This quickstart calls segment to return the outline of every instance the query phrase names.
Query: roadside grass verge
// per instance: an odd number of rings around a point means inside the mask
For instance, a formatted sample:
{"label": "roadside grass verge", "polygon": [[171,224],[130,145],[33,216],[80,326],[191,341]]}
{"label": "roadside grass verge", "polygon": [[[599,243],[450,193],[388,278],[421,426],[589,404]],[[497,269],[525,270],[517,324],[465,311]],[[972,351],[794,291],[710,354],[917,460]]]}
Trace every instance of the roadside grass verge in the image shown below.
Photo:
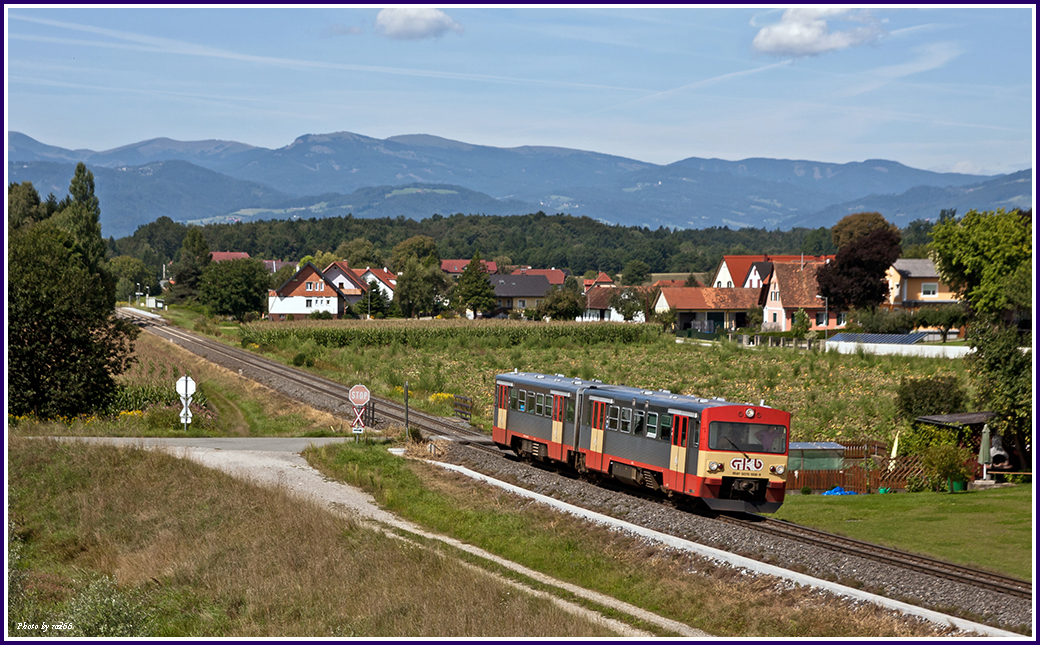
{"label": "roadside grass verge", "polygon": [[285,436],[308,436],[333,428],[342,431],[343,420],[330,414],[304,405],[229,370],[220,367],[152,334],[141,333],[135,344],[136,362],[129,371],[117,378],[117,383],[139,390],[166,390],[176,398],[175,383],[181,376],[190,375],[197,384],[197,394],[205,397],[206,407],[201,411],[193,407],[194,416],[186,432],[179,416],[182,405],[141,405],[141,409],[127,410],[109,417],[94,416],[65,419],[42,420],[29,417],[8,419],[10,434],[16,436],[135,436],[162,437]]}
{"label": "roadside grass verge", "polygon": [[[8,439],[9,495],[9,537],[16,553],[9,568],[8,634],[12,636],[41,636],[40,630],[19,629],[17,624],[66,623],[73,629],[54,635],[189,637],[608,637],[612,632],[568,613],[548,601],[520,592],[458,561],[364,527],[278,489],[258,486],[162,452],[38,439]],[[124,607],[125,611],[104,617],[104,608]],[[102,614],[96,625],[86,619]]]}
{"label": "roadside grass verge", "polygon": [[1034,502],[1032,484],[950,494],[930,492],[877,495],[821,496],[788,495],[783,506],[773,517],[861,540],[939,558],[956,563],[1001,573],[1026,580],[1033,580],[1033,516]]}
{"label": "roadside grass verge", "polygon": [[937,635],[936,626],[911,620],[898,621],[871,606],[854,606],[802,588],[791,588],[770,578],[748,578],[736,571],[555,512],[547,507],[480,484],[421,461],[398,458],[377,446],[347,444],[307,449],[303,456],[325,475],[369,491],[384,508],[430,530],[450,536],[559,579],[608,595],[718,636],[845,637],[916,636]]}

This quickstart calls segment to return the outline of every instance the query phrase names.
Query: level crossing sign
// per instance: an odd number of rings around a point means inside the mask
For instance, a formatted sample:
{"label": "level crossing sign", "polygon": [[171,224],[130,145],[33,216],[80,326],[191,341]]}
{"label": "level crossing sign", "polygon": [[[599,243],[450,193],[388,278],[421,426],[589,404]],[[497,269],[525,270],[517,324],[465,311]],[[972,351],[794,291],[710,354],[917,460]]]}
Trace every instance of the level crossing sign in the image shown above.
{"label": "level crossing sign", "polygon": [[352,387],[349,392],[349,398],[353,407],[354,419],[351,426],[353,433],[360,434],[364,432],[364,412],[366,407],[370,400],[370,391],[363,385],[359,384]]}

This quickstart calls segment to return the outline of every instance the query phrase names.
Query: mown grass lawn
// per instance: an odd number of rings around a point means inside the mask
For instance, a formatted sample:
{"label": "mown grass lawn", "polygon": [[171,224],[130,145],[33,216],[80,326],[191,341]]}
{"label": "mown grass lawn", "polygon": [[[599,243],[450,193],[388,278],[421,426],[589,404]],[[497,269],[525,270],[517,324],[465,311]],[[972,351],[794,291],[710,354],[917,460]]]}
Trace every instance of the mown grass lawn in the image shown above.
{"label": "mown grass lawn", "polygon": [[1033,580],[1033,520],[1034,498],[1031,484],[1021,484],[1013,487],[955,493],[937,493],[933,492],[834,496],[788,494],[781,508],[773,517],[866,541],[935,557],[961,564],[994,571],[1027,580]]}

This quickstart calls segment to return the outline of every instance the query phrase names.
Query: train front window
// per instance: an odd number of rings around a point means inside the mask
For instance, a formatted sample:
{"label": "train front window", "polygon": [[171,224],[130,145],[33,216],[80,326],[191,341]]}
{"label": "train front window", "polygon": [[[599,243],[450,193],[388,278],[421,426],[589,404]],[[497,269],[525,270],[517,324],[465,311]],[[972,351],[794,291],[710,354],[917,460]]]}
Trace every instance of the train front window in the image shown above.
{"label": "train front window", "polygon": [[747,423],[737,423],[713,421],[709,426],[709,448],[716,450],[733,450],[762,453],[783,454],[786,450],[787,440],[785,427],[781,425],[774,425]]}

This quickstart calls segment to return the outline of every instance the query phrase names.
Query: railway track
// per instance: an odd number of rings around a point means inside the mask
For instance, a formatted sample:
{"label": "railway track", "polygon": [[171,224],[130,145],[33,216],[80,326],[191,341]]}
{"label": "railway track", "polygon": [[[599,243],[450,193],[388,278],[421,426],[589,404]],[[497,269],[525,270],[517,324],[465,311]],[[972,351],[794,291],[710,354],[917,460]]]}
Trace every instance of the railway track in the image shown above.
{"label": "railway track", "polygon": [[961,583],[1022,598],[1032,598],[1033,592],[1031,582],[952,563],[928,557],[857,540],[772,518],[752,515],[746,517],[721,515],[717,518],[726,522],[737,523],[772,535],[826,548],[830,550],[871,560]]}
{"label": "railway track", "polygon": [[[903,551],[868,543],[771,518],[754,515],[731,515],[712,513],[711,518],[790,540],[995,592],[1021,598],[1032,598],[1032,583]],[[266,374],[316,394],[329,402],[327,408],[332,412],[346,415],[352,408],[349,398],[349,386],[301,371],[237,348],[169,326],[160,318],[151,318],[133,310],[119,310],[118,315],[131,318],[151,333],[171,341],[205,358],[215,356],[247,366],[251,371]],[[484,433],[461,421],[451,422],[409,408],[407,413],[408,425],[433,436],[445,436],[457,442],[507,458]],[[377,423],[386,422],[405,424],[406,413],[404,404],[373,396]],[[662,496],[604,481],[612,490],[654,501],[668,503]],[[670,504],[688,511],[693,510],[685,504]]]}
{"label": "railway track", "polygon": [[[182,347],[207,359],[219,358],[221,363],[231,362],[253,373],[260,373],[290,384],[295,389],[309,391],[316,397],[325,401],[324,406],[328,411],[345,416],[352,413],[353,406],[349,398],[350,386],[289,367],[276,361],[170,326],[160,317],[154,317],[136,310],[124,308],[117,310],[117,316],[131,320],[148,332],[177,344]],[[376,423],[397,423],[404,425],[407,418],[408,426],[434,436],[446,436],[463,443],[480,442],[491,442],[487,435],[463,421],[453,422],[406,407],[402,403],[379,397],[372,396],[373,413]],[[491,448],[495,452],[499,452],[497,448]]]}

